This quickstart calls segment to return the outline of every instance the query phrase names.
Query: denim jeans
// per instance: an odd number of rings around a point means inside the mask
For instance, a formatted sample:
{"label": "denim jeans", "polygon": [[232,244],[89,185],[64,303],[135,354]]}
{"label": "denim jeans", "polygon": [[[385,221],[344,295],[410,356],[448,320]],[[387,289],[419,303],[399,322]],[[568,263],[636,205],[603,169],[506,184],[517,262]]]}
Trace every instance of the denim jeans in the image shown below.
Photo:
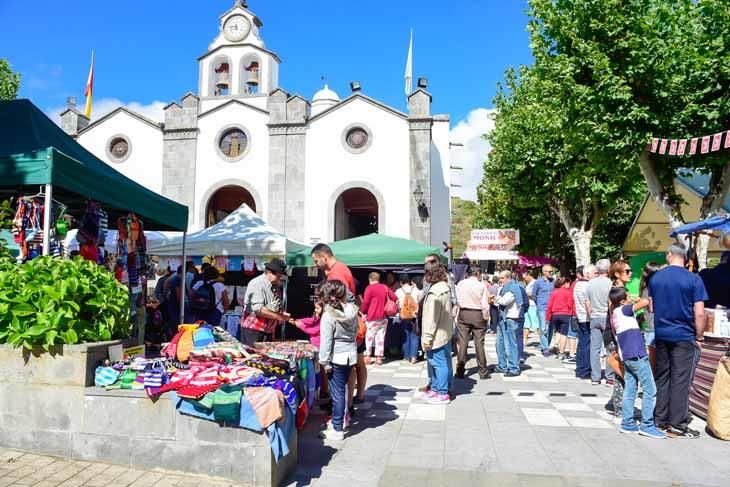
{"label": "denim jeans", "polygon": [[540,349],[543,353],[549,349],[549,324],[546,319],[546,310],[537,309],[537,317],[539,325],[540,343]]}
{"label": "denim jeans", "polygon": [[581,378],[589,378],[591,375],[591,368],[590,347],[591,343],[590,326],[590,321],[579,322],[578,327],[578,338],[576,358],[576,377]]}
{"label": "denim jeans", "polygon": [[516,340],[516,335],[518,327],[516,320],[503,317],[499,324],[497,332],[497,340],[496,344],[498,360],[498,367],[503,370],[509,372],[520,373],[518,351]]}
{"label": "denim jeans", "polygon": [[402,320],[400,322],[403,328],[405,336],[402,349],[403,349],[403,353],[404,359],[409,359],[416,358],[420,339],[418,335],[414,331],[414,320]]}
{"label": "denim jeans", "polygon": [[335,431],[343,431],[344,418],[347,411],[347,385],[352,365],[346,365],[332,364],[332,377],[329,383],[329,389],[332,400],[332,424]]}
{"label": "denim jeans", "polygon": [[524,333],[523,333],[525,325],[525,318],[520,318],[522,319],[515,320],[517,324],[517,327],[515,332],[515,336],[518,354],[518,361],[524,358]]}
{"label": "denim jeans", "polygon": [[622,426],[631,426],[635,425],[634,416],[634,403],[637,395],[638,385],[642,387],[643,393],[641,417],[641,428],[648,428],[654,426],[654,413],[656,401],[656,388],[648,356],[640,358],[630,359],[624,361],[624,387],[622,407],[622,413],[623,417]]}
{"label": "denim jeans", "polygon": [[447,344],[439,348],[427,351],[426,354],[429,365],[432,369],[431,384],[431,389],[440,394],[448,394],[449,388],[453,378],[452,351],[451,342],[448,342]]}
{"label": "denim jeans", "polygon": [[655,344],[655,332],[651,331],[652,332],[643,332],[644,340],[647,347],[656,345]]}

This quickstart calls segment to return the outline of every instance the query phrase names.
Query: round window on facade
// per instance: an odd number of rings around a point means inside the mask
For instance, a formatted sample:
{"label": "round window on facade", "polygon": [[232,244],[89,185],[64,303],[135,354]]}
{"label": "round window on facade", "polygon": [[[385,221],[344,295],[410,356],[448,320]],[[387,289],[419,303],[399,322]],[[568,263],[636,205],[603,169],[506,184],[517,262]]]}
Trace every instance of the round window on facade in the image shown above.
{"label": "round window on facade", "polygon": [[221,153],[228,159],[238,159],[245,155],[249,140],[247,134],[241,128],[233,127],[223,131],[219,138],[218,147]]}
{"label": "round window on facade", "polygon": [[122,162],[128,158],[131,152],[131,143],[126,137],[119,135],[111,138],[107,146],[107,154],[112,161],[117,162]]}
{"label": "round window on facade", "polygon": [[351,153],[356,154],[362,153],[368,149],[372,143],[373,136],[370,130],[362,124],[354,124],[345,128],[343,132],[342,139],[343,145],[346,150]]}
{"label": "round window on facade", "polygon": [[360,150],[366,147],[368,142],[369,136],[367,132],[363,128],[359,127],[356,127],[349,130],[346,136],[346,142],[348,146],[352,149],[356,150]]}

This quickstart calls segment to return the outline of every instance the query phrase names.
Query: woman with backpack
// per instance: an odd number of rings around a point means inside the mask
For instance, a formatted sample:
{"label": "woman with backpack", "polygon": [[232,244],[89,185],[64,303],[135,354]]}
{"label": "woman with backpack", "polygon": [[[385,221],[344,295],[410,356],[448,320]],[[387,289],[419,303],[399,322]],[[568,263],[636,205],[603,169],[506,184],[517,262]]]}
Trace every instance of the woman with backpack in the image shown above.
{"label": "woman with backpack", "polygon": [[413,364],[417,363],[417,357],[420,339],[417,327],[417,319],[419,308],[418,304],[421,299],[421,292],[413,283],[409,275],[404,273],[399,276],[401,287],[394,292],[398,301],[400,322],[403,328],[405,338],[403,344],[403,359]]}
{"label": "woman with backpack", "polygon": [[191,306],[195,313],[196,320],[201,320],[215,326],[220,325],[221,320],[225,311],[230,305],[229,297],[222,281],[222,277],[217,268],[210,266],[205,268],[202,279],[192,285],[192,291]]}

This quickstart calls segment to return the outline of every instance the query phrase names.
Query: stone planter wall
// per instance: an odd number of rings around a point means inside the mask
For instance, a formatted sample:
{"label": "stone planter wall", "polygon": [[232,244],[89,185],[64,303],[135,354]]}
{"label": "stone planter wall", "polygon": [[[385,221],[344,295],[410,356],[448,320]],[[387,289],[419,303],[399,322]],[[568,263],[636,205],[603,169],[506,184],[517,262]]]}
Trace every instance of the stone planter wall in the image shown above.
{"label": "stone planter wall", "polygon": [[93,387],[95,365],[107,357],[107,347],[122,342],[103,342],[59,347],[48,354],[38,350],[31,352],[0,345],[0,446],[41,453],[81,459],[103,461],[131,467],[149,469],[160,468],[223,477],[241,483],[258,486],[279,485],[297,465],[297,438],[295,432],[289,445],[291,453],[277,464],[272,457],[267,436],[246,430],[221,427],[215,423],[184,416],[178,413],[169,397],[162,396],[157,402],[150,401],[142,391],[108,391]]}

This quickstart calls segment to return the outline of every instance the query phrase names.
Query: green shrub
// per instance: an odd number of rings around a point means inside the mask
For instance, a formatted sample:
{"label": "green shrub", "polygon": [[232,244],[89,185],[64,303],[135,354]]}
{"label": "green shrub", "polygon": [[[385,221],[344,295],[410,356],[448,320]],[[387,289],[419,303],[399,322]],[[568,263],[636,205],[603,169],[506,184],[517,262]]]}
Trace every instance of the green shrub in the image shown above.
{"label": "green shrub", "polygon": [[10,259],[0,259],[0,343],[7,343],[16,347],[31,348],[38,345],[47,350],[54,344],[70,344],[99,341],[128,337],[130,332],[129,297],[128,291],[105,268],[79,257],[73,260],[53,259],[49,257],[39,257],[19,266]]}

